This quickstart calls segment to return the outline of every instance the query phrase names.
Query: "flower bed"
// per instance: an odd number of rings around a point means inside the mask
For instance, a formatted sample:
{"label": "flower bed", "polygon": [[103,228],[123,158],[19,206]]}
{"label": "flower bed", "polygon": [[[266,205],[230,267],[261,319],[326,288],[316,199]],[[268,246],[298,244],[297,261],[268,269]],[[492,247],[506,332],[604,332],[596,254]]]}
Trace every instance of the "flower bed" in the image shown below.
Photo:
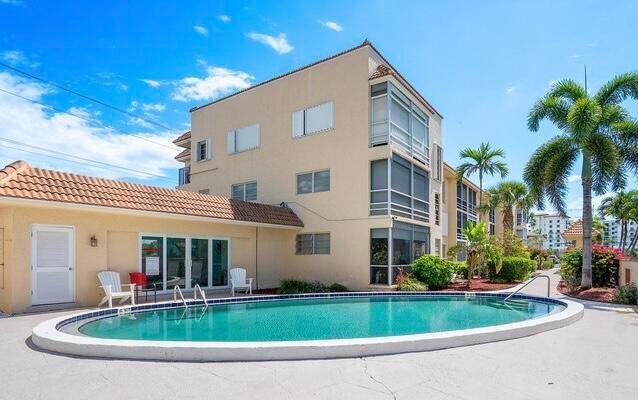
{"label": "flower bed", "polygon": [[617,289],[612,287],[595,287],[588,289],[581,289],[571,290],[567,287],[563,281],[561,281],[557,288],[560,293],[569,296],[585,300],[587,300],[608,303],[613,303],[613,302]]}

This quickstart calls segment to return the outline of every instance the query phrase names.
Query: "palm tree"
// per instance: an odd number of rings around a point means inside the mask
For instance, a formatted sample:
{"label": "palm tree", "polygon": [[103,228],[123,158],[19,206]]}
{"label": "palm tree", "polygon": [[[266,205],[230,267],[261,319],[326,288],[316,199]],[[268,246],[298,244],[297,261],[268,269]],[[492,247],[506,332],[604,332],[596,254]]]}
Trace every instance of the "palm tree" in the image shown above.
{"label": "palm tree", "polygon": [[500,209],[503,216],[503,226],[505,231],[512,232],[514,227],[514,208],[517,210],[528,210],[531,205],[528,189],[526,185],[522,182],[514,181],[503,181],[488,190],[491,207]]}
{"label": "palm tree", "polygon": [[491,175],[500,174],[502,179],[507,175],[509,171],[505,163],[499,159],[506,157],[503,149],[499,148],[495,149],[491,148],[489,143],[481,143],[478,149],[467,148],[461,151],[459,155],[461,159],[470,159],[471,161],[463,162],[457,169],[457,179],[460,183],[463,178],[474,174],[478,174],[479,180],[479,220],[481,220],[483,207],[482,208],[483,188],[483,178],[486,174]]}
{"label": "palm tree", "polygon": [[618,247],[622,252],[624,249],[627,237],[627,227],[630,215],[630,209],[631,193],[621,191],[612,197],[607,197],[603,199],[599,207],[599,212],[602,217],[611,217],[618,220],[620,223],[620,235]]}
{"label": "palm tree", "polygon": [[590,96],[585,88],[573,80],[563,80],[554,85],[546,95],[535,103],[528,116],[528,128],[535,132],[539,130],[541,121],[546,119],[563,131],[538,148],[530,158],[524,172],[524,179],[530,188],[531,195],[540,209],[544,208],[545,197],[559,213],[566,214],[565,200],[568,178],[578,159],[582,159],[581,178],[583,193],[583,260],[581,288],[590,288],[592,284],[592,192],[602,194],[610,187],[615,190],[625,187],[627,168],[635,170],[638,165],[638,123],[629,119],[628,113],[620,104],[629,97],[638,99],[638,71],[617,76],[601,87],[594,96]]}
{"label": "palm tree", "polygon": [[471,281],[475,273],[479,271],[479,267],[486,262],[490,261],[494,263],[496,267],[496,272],[500,271],[501,265],[500,253],[490,241],[485,222],[479,222],[475,224],[469,220],[467,226],[463,229],[462,233],[464,241],[458,243],[458,245],[451,248],[449,252],[465,252],[466,256],[466,261],[468,273],[468,279],[467,286],[471,288]]}

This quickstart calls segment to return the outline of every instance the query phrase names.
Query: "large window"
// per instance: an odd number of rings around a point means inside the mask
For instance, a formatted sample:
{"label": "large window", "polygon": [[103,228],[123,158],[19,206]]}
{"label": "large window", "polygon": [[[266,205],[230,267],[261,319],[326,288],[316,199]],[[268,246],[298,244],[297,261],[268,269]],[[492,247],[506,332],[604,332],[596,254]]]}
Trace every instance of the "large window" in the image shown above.
{"label": "large window", "polygon": [[299,174],[296,176],[297,184],[297,194],[303,194],[317,192],[324,192],[330,190],[330,170],[324,170],[320,171]]}
{"label": "large window", "polygon": [[429,227],[404,223],[394,221],[392,229],[371,229],[370,234],[370,284],[394,284],[401,273],[409,273],[413,262],[422,255],[430,253],[430,231]]}
{"label": "large window", "polygon": [[292,117],[292,137],[300,137],[333,129],[334,125],[334,102],[327,102],[322,104],[302,110],[293,112]]}
{"label": "large window", "polygon": [[254,149],[259,147],[259,131],[260,133],[259,124],[248,126],[229,132],[227,136],[227,152],[230,154]]}
{"label": "large window", "polygon": [[[429,222],[429,196],[430,184],[428,172],[400,157],[394,155],[389,161],[385,159],[372,161],[370,171],[370,215],[382,215],[391,214],[422,221]],[[388,171],[388,162],[391,166]]]}
{"label": "large window", "polygon": [[257,182],[249,182],[247,183],[236,184],[232,185],[231,190],[232,198],[236,200],[249,201],[257,201]]}
{"label": "large window", "polygon": [[148,283],[156,283],[158,290],[171,290],[176,286],[191,290],[198,284],[202,287],[227,286],[228,282],[228,271],[230,264],[230,241],[226,239],[216,239],[197,237],[176,237],[160,235],[145,235],[140,238],[140,270],[147,274]]}
{"label": "large window", "polygon": [[393,143],[409,153],[422,162],[428,165],[430,161],[429,150],[429,118],[419,105],[413,102],[395,86],[388,82],[385,82],[371,86],[371,99],[370,112],[371,116],[370,127],[370,146]]}
{"label": "large window", "polygon": [[330,233],[313,233],[311,234],[300,234],[296,236],[295,251],[296,255],[330,254]]}
{"label": "large window", "polygon": [[190,183],[190,167],[183,167],[178,170],[178,185],[184,185]]}

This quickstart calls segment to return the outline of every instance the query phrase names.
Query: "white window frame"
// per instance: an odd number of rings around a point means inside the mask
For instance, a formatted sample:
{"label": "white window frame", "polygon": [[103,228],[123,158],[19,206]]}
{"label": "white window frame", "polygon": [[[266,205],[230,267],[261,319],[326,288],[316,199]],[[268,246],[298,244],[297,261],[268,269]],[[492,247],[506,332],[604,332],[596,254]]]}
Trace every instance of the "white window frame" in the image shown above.
{"label": "white window frame", "polygon": [[[252,124],[239,128],[235,129],[227,133],[227,152],[229,155],[236,154],[257,149],[260,147],[260,136],[261,136],[259,124]],[[255,146],[243,149],[237,149],[237,136],[240,131],[247,128],[251,128],[256,126],[257,132],[257,143]]]}
{"label": "white window frame", "polygon": [[[318,134],[334,130],[335,122],[334,113],[335,109],[334,105],[334,101],[327,101],[313,106],[307,107],[303,109],[294,111],[292,114],[292,130],[291,128],[293,138],[301,138],[307,136]],[[313,108],[327,105],[330,104],[331,114],[331,119],[328,127],[320,130],[310,132],[308,129],[307,118],[307,112]],[[301,122],[302,132],[296,132],[296,122]],[[301,121],[296,120],[301,117]]]}
{"label": "white window frame", "polygon": [[[305,256],[312,255],[330,255],[332,251],[332,238],[330,232],[315,232],[311,233],[298,233],[295,237],[295,255]],[[297,247],[298,236],[312,236],[312,252],[307,254],[303,253],[299,253]],[[316,235],[328,235],[328,253],[316,253]]]}
{"label": "white window frame", "polygon": [[[197,162],[202,162],[207,161],[211,159],[211,148],[212,142],[211,138],[207,138],[207,139],[196,142],[195,149],[196,154],[195,156]],[[206,145],[205,146],[205,158],[200,158],[201,154],[200,149],[200,145],[202,144]]]}
{"label": "white window frame", "polygon": [[[243,197],[242,199],[238,199],[236,200],[247,201],[257,201],[258,193],[258,185],[256,180],[245,182],[244,182],[231,185],[231,189],[230,198],[235,198],[233,196],[234,188],[240,186],[244,187],[243,188]],[[254,200],[246,200],[246,185],[251,184],[255,183],[255,188],[256,196]]]}
{"label": "white window frame", "polygon": [[[295,174],[296,195],[302,195],[315,193],[319,193],[330,192],[332,188],[332,177],[330,169],[323,169],[319,170],[311,171],[299,173]],[[315,174],[322,172],[328,172],[329,178],[329,185],[328,190],[316,191],[315,188]],[[308,175],[309,173],[311,176],[311,182],[312,190],[309,192],[305,192],[303,193],[299,192],[298,177],[302,175]]]}

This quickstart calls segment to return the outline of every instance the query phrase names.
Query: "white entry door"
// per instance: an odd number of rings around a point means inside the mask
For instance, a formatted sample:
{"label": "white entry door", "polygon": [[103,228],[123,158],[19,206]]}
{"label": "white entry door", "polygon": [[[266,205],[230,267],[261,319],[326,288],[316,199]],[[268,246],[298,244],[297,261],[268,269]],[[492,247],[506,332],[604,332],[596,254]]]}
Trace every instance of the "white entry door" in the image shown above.
{"label": "white entry door", "polygon": [[31,256],[32,280],[32,305],[74,302],[74,232],[72,227],[39,226],[33,226],[32,231],[32,252]]}

